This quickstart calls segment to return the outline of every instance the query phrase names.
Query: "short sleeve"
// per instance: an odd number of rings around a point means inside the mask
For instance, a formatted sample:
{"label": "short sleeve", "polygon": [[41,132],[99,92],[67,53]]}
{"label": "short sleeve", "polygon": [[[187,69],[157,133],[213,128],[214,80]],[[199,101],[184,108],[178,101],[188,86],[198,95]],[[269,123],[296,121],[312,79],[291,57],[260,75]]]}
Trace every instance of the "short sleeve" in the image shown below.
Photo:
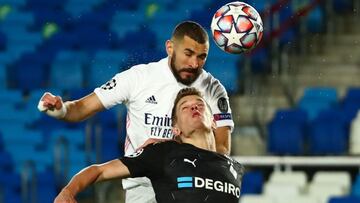
{"label": "short sleeve", "polygon": [[210,93],[209,99],[207,100],[210,106],[213,113],[214,118],[218,127],[228,126],[232,129],[234,128],[234,124],[232,116],[232,112],[230,106],[229,98],[226,91],[224,87],[219,81],[215,79],[212,83],[213,87],[214,87]]}
{"label": "short sleeve", "polygon": [[162,174],[163,174],[163,170],[164,154],[167,154],[165,149],[164,148],[162,143],[158,143],[160,144],[151,144],[145,147],[138,150],[134,153],[128,156],[126,156],[119,159],[128,167],[132,178],[133,177],[143,177],[145,176],[149,178],[156,177],[157,177]]}
{"label": "short sleeve", "polygon": [[117,74],[111,79],[107,82],[94,90],[95,93],[98,97],[106,109],[108,109],[117,104],[125,103],[131,99],[131,93],[134,92],[138,84],[137,85],[136,81],[141,81],[140,78],[141,77],[140,72],[133,67],[127,70]]}

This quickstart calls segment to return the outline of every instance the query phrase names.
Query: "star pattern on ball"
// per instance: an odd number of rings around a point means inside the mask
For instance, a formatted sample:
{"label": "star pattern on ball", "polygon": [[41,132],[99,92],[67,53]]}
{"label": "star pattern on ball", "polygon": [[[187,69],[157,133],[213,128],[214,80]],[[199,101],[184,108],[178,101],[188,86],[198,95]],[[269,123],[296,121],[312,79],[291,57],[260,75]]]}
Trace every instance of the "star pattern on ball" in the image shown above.
{"label": "star pattern on ball", "polygon": [[220,30],[217,24],[217,23],[222,16],[220,15],[217,17],[213,19],[215,20],[212,20],[211,25],[212,31],[217,30],[219,31]]}
{"label": "star pattern on ball", "polygon": [[238,33],[236,30],[235,26],[233,25],[232,25],[230,33],[221,33],[228,39],[227,44],[227,46],[229,46],[233,44],[239,45],[240,46],[242,45],[240,41],[240,39],[247,33]]}
{"label": "star pattern on ball", "polygon": [[248,16],[247,15],[242,9],[243,8],[242,6],[230,5],[232,4],[228,5],[229,9],[228,13],[227,11],[225,15],[232,15],[234,19],[235,23],[240,15],[244,16]]}

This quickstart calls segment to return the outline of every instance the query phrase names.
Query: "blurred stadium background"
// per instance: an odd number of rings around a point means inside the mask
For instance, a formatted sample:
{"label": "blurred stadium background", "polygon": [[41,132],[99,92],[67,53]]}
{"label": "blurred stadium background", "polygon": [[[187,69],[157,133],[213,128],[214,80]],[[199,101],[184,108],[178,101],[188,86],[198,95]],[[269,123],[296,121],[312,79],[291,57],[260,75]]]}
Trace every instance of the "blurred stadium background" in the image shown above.
{"label": "blurred stadium background", "polygon": [[[232,55],[223,52],[212,43],[206,68],[225,85],[230,96],[236,126],[232,135],[232,155],[247,166],[242,188],[242,203],[360,203],[360,161],[357,157],[360,153],[360,55],[360,1],[354,0],[246,0],[262,14],[265,29],[263,41],[250,54]],[[21,202],[42,203],[52,202],[61,187],[80,169],[92,163],[99,163],[121,156],[124,139],[124,123],[126,111],[122,106],[103,112],[88,121],[76,124],[60,122],[39,113],[37,109],[38,100],[45,91],[50,91],[67,99],[74,99],[85,95],[111,78],[114,74],[135,64],[158,60],[165,56],[164,43],[177,23],[188,19],[196,21],[209,30],[212,16],[216,10],[230,1],[218,0],[143,0],[139,1],[115,0],[0,0],[0,202],[13,203]],[[119,180],[96,185],[80,194],[80,202],[123,202],[123,192]]]}

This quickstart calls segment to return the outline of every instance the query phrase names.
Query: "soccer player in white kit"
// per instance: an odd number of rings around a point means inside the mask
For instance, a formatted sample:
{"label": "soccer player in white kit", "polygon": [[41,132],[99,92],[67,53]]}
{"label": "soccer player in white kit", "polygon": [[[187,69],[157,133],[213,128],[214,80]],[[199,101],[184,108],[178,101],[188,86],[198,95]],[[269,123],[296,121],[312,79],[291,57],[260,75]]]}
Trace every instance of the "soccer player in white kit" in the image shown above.
{"label": "soccer player in white kit", "polygon": [[[109,81],[86,96],[78,100],[63,102],[61,98],[50,93],[45,93],[40,100],[38,108],[53,117],[67,121],[76,122],[86,119],[98,112],[112,107],[118,104],[125,104],[128,110],[127,121],[127,132],[125,146],[125,155],[131,155],[140,147],[155,140],[163,140],[172,139],[171,116],[172,105],[178,91],[185,87],[195,87],[202,93],[212,109],[217,126],[215,133],[216,151],[223,154],[230,154],[230,134],[234,124],[232,119],[228,96],[223,85],[209,73],[203,69],[209,49],[209,37],[205,30],[197,23],[190,21],[186,21],[177,25],[172,34],[171,39],[166,41],[165,45],[168,56],[160,61],[147,64],[136,65],[125,71],[117,74]],[[123,180],[123,186],[126,191],[126,203],[146,203],[155,202],[155,195],[148,178],[134,178]]]}

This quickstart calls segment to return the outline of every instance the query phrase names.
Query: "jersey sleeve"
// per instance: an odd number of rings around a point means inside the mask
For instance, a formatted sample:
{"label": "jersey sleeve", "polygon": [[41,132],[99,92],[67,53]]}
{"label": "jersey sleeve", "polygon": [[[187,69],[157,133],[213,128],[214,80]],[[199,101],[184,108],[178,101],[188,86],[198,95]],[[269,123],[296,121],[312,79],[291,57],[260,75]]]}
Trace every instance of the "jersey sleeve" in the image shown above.
{"label": "jersey sleeve", "polygon": [[219,81],[215,79],[212,83],[213,87],[209,97],[208,102],[210,106],[215,120],[218,127],[230,126],[232,132],[234,125],[234,124],[232,116],[232,112],[230,107],[229,98],[226,91],[224,87]]}
{"label": "jersey sleeve", "polygon": [[157,177],[163,174],[163,170],[164,154],[166,154],[166,150],[162,146],[162,144],[151,144],[143,148],[141,148],[131,155],[120,158],[121,161],[127,166],[129,171],[131,175],[131,177],[143,177],[145,176],[149,178]]}
{"label": "jersey sleeve", "polygon": [[108,109],[115,105],[128,102],[131,98],[132,93],[136,90],[137,85],[136,81],[141,81],[141,72],[136,68],[132,67],[132,68],[117,74],[111,79],[107,82],[101,86],[95,89],[94,92],[98,97],[106,109]]}

